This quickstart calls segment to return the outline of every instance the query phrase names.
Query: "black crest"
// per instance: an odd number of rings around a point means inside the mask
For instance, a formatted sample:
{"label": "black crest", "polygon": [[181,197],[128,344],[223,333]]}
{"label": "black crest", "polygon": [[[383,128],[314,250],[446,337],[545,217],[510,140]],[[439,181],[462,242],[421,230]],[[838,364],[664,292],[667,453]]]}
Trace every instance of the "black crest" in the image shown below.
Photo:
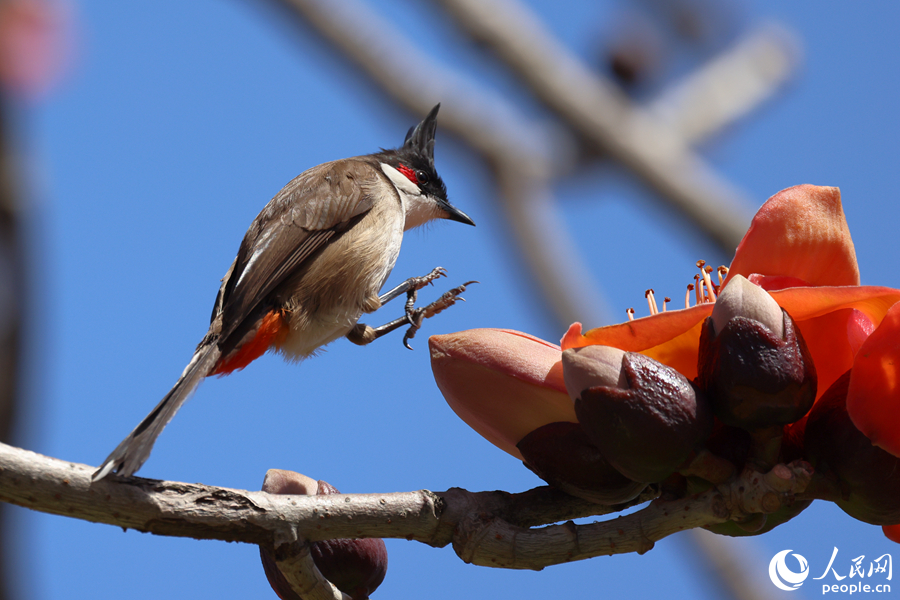
{"label": "black crest", "polygon": [[402,150],[406,150],[411,151],[418,156],[427,160],[429,168],[434,170],[434,152],[435,136],[437,123],[436,119],[441,104],[437,104],[420,123],[410,128],[405,138]]}

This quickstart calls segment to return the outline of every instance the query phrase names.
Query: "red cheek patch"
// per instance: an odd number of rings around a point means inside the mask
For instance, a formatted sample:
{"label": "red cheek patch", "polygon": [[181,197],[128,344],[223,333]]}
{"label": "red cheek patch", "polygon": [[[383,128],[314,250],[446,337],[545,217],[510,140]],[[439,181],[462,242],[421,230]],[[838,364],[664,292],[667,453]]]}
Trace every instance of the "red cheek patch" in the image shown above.
{"label": "red cheek patch", "polygon": [[413,184],[418,184],[417,178],[414,170],[406,166],[407,165],[399,164],[398,171],[407,177]]}

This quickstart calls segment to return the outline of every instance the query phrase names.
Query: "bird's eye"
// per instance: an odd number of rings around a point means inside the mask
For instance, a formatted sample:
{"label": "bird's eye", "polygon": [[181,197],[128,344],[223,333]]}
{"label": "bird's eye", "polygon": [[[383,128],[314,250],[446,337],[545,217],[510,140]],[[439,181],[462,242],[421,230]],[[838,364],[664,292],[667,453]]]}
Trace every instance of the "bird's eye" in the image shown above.
{"label": "bird's eye", "polygon": [[420,185],[426,185],[429,181],[429,177],[427,173],[422,170],[417,170],[415,174],[417,180]]}

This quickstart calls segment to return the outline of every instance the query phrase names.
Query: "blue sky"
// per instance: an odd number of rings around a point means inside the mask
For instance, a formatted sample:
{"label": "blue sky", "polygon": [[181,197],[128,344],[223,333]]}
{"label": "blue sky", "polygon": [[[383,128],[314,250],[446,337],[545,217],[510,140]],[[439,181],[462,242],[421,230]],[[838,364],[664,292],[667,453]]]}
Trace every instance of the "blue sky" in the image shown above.
{"label": "blue sky", "polygon": [[[76,2],[79,58],[64,87],[28,114],[25,128],[34,200],[32,235],[34,294],[28,401],[20,440],[23,447],[68,460],[97,465],[172,385],[204,333],[218,284],[250,222],[270,197],[299,172],[318,163],[396,145],[418,118],[395,108],[306,31],[279,23],[280,15],[249,2],[162,1],[151,4]],[[296,366],[269,355],[237,375],[207,381],[166,430],[140,475],[258,490],[267,468],[293,469],[328,481],[344,492],[383,492],[421,489],[524,490],[541,483],[529,471],[466,427],[445,404],[431,376],[425,335],[478,327],[508,327],[556,341],[564,331],[545,312],[518,259],[483,165],[465,146],[439,132],[435,159],[454,203],[476,220],[476,229],[445,222],[408,235],[389,284],[443,265],[450,273],[447,285],[477,278],[464,303],[431,320],[408,352],[394,335],[367,349],[336,341],[322,355]],[[900,287],[897,217],[900,61],[896,37],[900,10],[894,2],[799,2],[744,2],[740,10],[748,28],[775,19],[797,33],[805,56],[798,76],[774,101],[701,148],[705,157],[758,205],[780,189],[802,182],[840,186],[864,283]],[[15,556],[26,598],[272,598],[254,547],[158,537],[16,509],[20,540]],[[646,287],[676,298],[693,275],[697,258],[724,265],[730,260],[656,201],[628,175],[598,164],[556,187],[564,215],[620,318],[629,306],[641,307]],[[404,541],[389,541],[390,569],[377,598],[545,597],[549,596],[717,598],[716,588],[686,538],[673,535],[644,556],[615,556],[528,573],[465,566],[452,551]],[[895,549],[876,528],[856,522],[831,505],[816,503],[796,520],[763,537],[733,542],[744,555],[748,576],[764,594],[774,592],[764,570],[773,553],[789,548],[807,557],[813,571],[822,569],[836,546],[839,566],[864,553],[870,559]],[[433,4],[392,0],[377,4],[438,60],[453,69],[472,69],[482,82],[513,96],[516,85],[479,61]],[[554,32],[585,58],[593,55],[617,4],[581,1],[559,11],[557,2],[532,2]],[[369,319],[374,325],[398,316],[399,304]]]}

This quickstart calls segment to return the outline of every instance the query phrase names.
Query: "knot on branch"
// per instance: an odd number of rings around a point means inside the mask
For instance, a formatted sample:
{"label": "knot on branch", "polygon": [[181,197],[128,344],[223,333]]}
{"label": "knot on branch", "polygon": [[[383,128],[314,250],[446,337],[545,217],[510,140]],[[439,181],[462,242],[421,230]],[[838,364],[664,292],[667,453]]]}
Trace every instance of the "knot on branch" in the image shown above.
{"label": "knot on branch", "polygon": [[793,501],[795,495],[802,493],[810,483],[814,471],[812,466],[806,461],[799,460],[788,464],[776,464],[768,473],[761,473],[748,468],[743,471],[740,476],[718,488],[725,500],[726,510],[725,520],[733,520],[737,521],[755,514],[770,514]]}

